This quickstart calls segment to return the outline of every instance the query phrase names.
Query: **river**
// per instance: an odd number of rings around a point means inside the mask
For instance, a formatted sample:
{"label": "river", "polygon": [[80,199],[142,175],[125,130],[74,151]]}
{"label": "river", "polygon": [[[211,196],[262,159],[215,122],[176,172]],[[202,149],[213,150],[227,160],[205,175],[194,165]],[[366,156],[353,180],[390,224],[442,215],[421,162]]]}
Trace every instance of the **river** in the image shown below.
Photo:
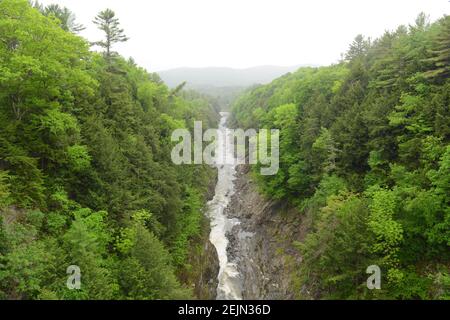
{"label": "river", "polygon": [[[217,251],[220,266],[218,277],[217,300],[238,300],[242,299],[242,282],[236,264],[229,260],[227,252],[227,248],[229,241],[226,234],[236,225],[240,223],[238,219],[232,219],[227,217],[225,213],[225,208],[229,205],[231,197],[235,193],[234,183],[236,171],[236,164],[228,161],[217,161],[216,164],[218,171],[218,179],[215,191],[215,196],[208,204],[208,215],[210,219],[211,226],[210,241],[215,247]],[[229,112],[220,112],[221,117],[219,125],[219,130],[218,141],[216,147],[216,156],[220,159],[232,159],[234,154],[232,145],[226,142],[225,136],[230,134],[227,130],[227,121],[229,116]]]}

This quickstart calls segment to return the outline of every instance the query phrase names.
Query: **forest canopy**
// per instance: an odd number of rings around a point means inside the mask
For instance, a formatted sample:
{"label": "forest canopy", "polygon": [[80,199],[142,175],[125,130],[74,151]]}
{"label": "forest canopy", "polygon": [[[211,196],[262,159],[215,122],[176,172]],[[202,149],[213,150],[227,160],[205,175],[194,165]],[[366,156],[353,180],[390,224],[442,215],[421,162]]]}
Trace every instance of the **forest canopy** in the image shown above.
{"label": "forest canopy", "polygon": [[[194,119],[204,121],[204,125],[215,126],[218,106],[214,100],[194,93],[172,91],[155,75],[136,65],[132,59],[126,60],[114,52],[114,43],[127,40],[119,21],[111,10],[102,11],[95,21],[106,37],[98,42],[104,53],[90,52],[90,43],[75,34],[81,29],[69,9],[56,6],[44,7],[35,2],[33,6],[24,0],[1,0],[0,8],[0,299],[168,299],[193,297],[190,280],[179,276],[190,271],[189,249],[195,248],[202,232],[203,217],[201,212],[213,173],[210,168],[198,166],[174,166],[170,159],[170,130],[172,123],[191,129]],[[66,267],[77,264],[82,271],[82,290],[69,290],[66,286]]]}
{"label": "forest canopy", "polygon": [[[198,286],[204,268],[200,264],[208,229],[204,208],[217,172],[207,165],[176,165],[171,161],[172,131],[177,128],[193,129],[194,121],[202,121],[204,129],[216,127],[221,104],[218,100],[186,89],[182,82],[170,90],[156,73],[151,73],[115,51],[115,45],[130,40],[114,10],[100,11],[92,22],[104,36],[92,43],[77,34],[84,28],[69,9],[57,5],[43,6],[38,1],[0,0],[0,299],[179,299],[208,298]],[[325,67],[303,67],[266,84],[225,94],[226,98],[239,94],[232,107],[233,121],[241,128],[280,129],[280,170],[273,176],[261,176],[258,164],[252,171],[260,191],[267,199],[293,207],[307,234],[303,240],[293,243],[301,257],[290,280],[299,299],[450,299],[450,16],[444,16],[431,24],[425,14],[420,14],[414,24],[387,31],[375,40],[358,34],[338,63]],[[380,290],[367,290],[365,269],[373,264],[382,269],[382,286]],[[82,271],[82,286],[72,291],[67,283],[69,266],[75,266]]]}
{"label": "forest canopy", "polygon": [[[237,123],[243,127],[280,129],[280,171],[275,176],[259,176],[255,170],[260,189],[267,197],[288,202],[299,209],[300,215],[307,216],[309,234],[304,242],[298,244],[303,260],[294,276],[298,285],[301,298],[331,298],[450,299],[450,179],[450,109],[450,16],[445,16],[431,25],[425,14],[420,14],[413,25],[400,27],[373,40],[358,34],[341,62],[331,66],[316,68],[302,68],[265,85],[250,89],[234,103],[233,112]],[[382,270],[382,290],[369,291],[366,287],[367,275],[363,272],[369,265],[379,265]]]}

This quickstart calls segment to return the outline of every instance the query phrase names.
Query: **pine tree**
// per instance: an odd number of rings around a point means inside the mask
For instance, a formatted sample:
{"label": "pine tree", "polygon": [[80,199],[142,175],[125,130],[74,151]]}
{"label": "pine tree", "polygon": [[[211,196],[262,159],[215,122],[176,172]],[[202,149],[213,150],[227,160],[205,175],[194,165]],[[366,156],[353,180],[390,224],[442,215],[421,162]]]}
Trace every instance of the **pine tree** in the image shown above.
{"label": "pine tree", "polygon": [[112,55],[111,48],[114,43],[125,42],[130,39],[124,34],[124,30],[120,28],[118,17],[117,19],[113,10],[109,9],[105,10],[100,12],[95,18],[93,22],[97,25],[99,29],[105,32],[106,36],[106,41],[101,41],[95,42],[94,45],[98,45],[106,50],[106,56],[108,60]]}
{"label": "pine tree", "polygon": [[60,25],[63,30],[68,31],[72,33],[77,33],[85,29],[83,25],[75,22],[76,18],[75,14],[70,10],[66,7],[62,7],[57,4],[51,4],[45,7],[38,1],[30,1],[30,5],[34,8],[40,11],[43,15],[48,17],[53,16],[60,20]]}
{"label": "pine tree", "polygon": [[441,30],[436,36],[434,40],[434,49],[431,53],[432,57],[428,59],[434,66],[433,70],[431,70],[425,73],[426,78],[430,78],[441,77],[445,79],[445,77],[450,75],[450,16],[445,16],[441,21]]}
{"label": "pine tree", "polygon": [[355,38],[346,54],[346,59],[347,61],[351,61],[365,54],[370,46],[370,40],[367,40],[360,34],[355,37]]}
{"label": "pine tree", "polygon": [[65,7],[61,7],[56,4],[51,4],[43,9],[43,14],[47,16],[51,16],[52,15],[59,19],[61,23],[60,24],[64,31],[68,31],[73,33],[77,33],[85,29],[84,26],[75,22],[76,17],[69,9]]}

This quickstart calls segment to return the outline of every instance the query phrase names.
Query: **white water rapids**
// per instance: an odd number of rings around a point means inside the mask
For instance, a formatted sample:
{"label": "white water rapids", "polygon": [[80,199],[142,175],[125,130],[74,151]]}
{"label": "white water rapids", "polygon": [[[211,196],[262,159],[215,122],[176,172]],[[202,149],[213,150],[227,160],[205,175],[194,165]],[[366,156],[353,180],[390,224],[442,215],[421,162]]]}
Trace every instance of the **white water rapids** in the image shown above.
{"label": "white water rapids", "polygon": [[[240,223],[237,219],[230,219],[225,215],[224,210],[228,206],[230,199],[234,192],[234,182],[236,170],[236,165],[231,163],[236,161],[219,161],[216,165],[218,170],[218,180],[216,185],[214,198],[208,203],[209,207],[208,213],[211,225],[210,241],[215,246],[218,256],[220,268],[218,278],[217,299],[222,300],[231,300],[242,299],[242,295],[241,280],[236,265],[228,260],[227,250],[228,240],[226,236],[228,231],[235,225]],[[222,159],[234,159],[233,144],[227,144],[225,138],[228,134],[226,125],[229,114],[228,112],[220,112],[221,120],[220,118],[218,141],[216,147],[216,155]]]}

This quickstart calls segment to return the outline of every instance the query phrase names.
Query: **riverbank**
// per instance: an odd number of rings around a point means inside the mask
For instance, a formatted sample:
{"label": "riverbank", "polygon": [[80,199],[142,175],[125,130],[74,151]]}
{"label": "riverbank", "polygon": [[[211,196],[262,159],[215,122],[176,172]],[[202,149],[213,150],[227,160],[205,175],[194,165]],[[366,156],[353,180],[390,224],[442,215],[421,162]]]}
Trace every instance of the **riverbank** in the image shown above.
{"label": "riverbank", "polygon": [[234,226],[227,236],[229,243],[227,250],[229,259],[236,264],[242,285],[242,299],[294,299],[297,295],[295,291],[295,267],[301,265],[301,257],[298,251],[294,246],[295,241],[301,241],[307,233],[302,228],[302,220],[297,210],[293,209],[282,203],[267,200],[258,192],[257,187],[251,176],[249,165],[241,165],[236,167],[236,178],[234,182],[235,191],[228,206],[225,210],[225,214],[228,218],[237,219],[241,222]]}

